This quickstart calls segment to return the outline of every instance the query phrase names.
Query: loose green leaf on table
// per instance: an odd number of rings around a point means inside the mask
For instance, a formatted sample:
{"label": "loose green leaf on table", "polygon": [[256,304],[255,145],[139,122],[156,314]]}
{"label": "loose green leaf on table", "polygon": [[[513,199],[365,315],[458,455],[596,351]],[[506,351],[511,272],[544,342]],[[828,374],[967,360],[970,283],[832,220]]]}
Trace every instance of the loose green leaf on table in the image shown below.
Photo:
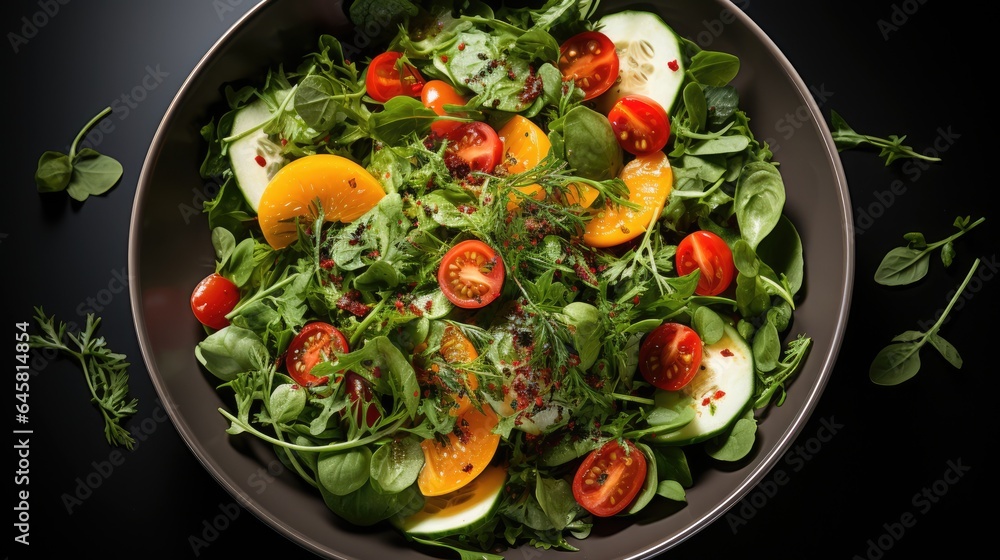
{"label": "loose green leaf on table", "polygon": [[831,133],[839,152],[862,145],[870,145],[881,149],[879,156],[886,160],[886,167],[896,160],[904,158],[915,158],[935,162],[942,161],[939,157],[930,156],[916,152],[912,147],[903,144],[907,136],[891,135],[885,138],[857,133],[837,112],[831,110],[831,122],[832,128]]}
{"label": "loose green leaf on table", "polygon": [[83,148],[77,152],[78,145],[88,130],[111,112],[111,108],[107,107],[84,126],[73,141],[69,154],[52,151],[45,151],[39,159],[35,175],[36,186],[39,192],[57,192],[65,190],[72,198],[82,202],[90,196],[103,194],[112,188],[121,178],[123,171],[122,165],[115,159],[102,154],[91,148]]}
{"label": "loose green leaf on table", "polygon": [[954,225],[960,231],[940,241],[928,244],[922,234],[918,232],[912,232],[903,236],[908,242],[907,246],[894,248],[886,254],[876,271],[874,278],[877,283],[888,286],[894,286],[910,284],[921,279],[927,274],[930,264],[930,253],[936,249],[941,248],[941,257],[944,265],[949,267],[955,255],[954,241],[983,222],[986,218],[981,218],[971,223],[969,216],[956,218]]}
{"label": "loose green leaf on table", "polygon": [[935,324],[926,331],[906,331],[894,338],[892,343],[883,348],[872,361],[869,373],[870,378],[873,383],[886,386],[897,385],[911,378],[917,374],[921,366],[919,352],[927,342],[937,349],[948,362],[958,369],[962,367],[962,359],[954,346],[940,336],[938,332],[950,312],[978,268],[980,262],[977,258],[967,276]]}
{"label": "loose green leaf on table", "polygon": [[104,338],[95,336],[101,320],[92,314],[87,314],[87,322],[81,333],[67,332],[67,324],[56,320],[54,316],[47,316],[41,307],[35,307],[35,319],[42,334],[32,335],[29,340],[34,349],[51,348],[77,360],[82,368],[94,403],[98,406],[104,419],[106,440],[111,444],[132,449],[135,441],[131,434],[120,422],[136,413],[137,398],[128,399],[128,363],[125,355],[112,352],[107,346]]}

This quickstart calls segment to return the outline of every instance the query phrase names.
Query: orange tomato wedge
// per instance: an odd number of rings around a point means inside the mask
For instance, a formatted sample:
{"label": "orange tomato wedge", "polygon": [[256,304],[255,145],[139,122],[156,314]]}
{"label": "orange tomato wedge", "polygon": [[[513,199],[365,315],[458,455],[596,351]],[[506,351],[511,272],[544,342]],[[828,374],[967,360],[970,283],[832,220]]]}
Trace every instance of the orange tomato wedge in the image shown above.
{"label": "orange tomato wedge", "polygon": [[374,207],[386,195],[381,185],[364,167],[347,158],[331,154],[317,154],[303,157],[292,161],[280,169],[270,181],[262,194],[258,210],[258,220],[266,241],[276,249],[286,247],[297,239],[296,219],[301,218],[312,221],[317,215],[316,201],[321,204],[326,221],[352,222]]}
{"label": "orange tomato wedge", "polygon": [[[506,168],[508,174],[515,174],[524,172],[533,168],[548,154],[551,144],[545,132],[529,119],[521,115],[515,115],[498,131],[498,135],[503,143],[504,156],[501,164]],[[544,199],[545,192],[542,186],[538,184],[516,187],[525,197],[515,194],[510,194],[507,208],[510,212],[517,209],[522,198]]]}
{"label": "orange tomato wedge", "polygon": [[[488,467],[499,445],[500,436],[492,432],[499,422],[495,412],[484,402],[482,413],[473,406],[467,397],[461,397],[456,420],[456,430],[447,436],[447,443],[443,444],[432,437],[420,442],[426,463],[417,478],[418,487],[424,496],[440,496],[462,488]],[[476,349],[459,329],[449,326],[445,331],[441,345],[440,354],[449,362],[456,363],[472,361],[478,356]],[[479,385],[474,375],[468,375],[469,390],[475,390]]]}
{"label": "orange tomato wedge", "polygon": [[587,222],[583,238],[584,243],[593,247],[609,247],[630,241],[643,233],[660,214],[671,191],[673,182],[672,169],[665,153],[660,151],[637,157],[626,164],[619,176],[630,190],[629,200],[641,206],[638,210],[608,205],[598,210],[593,210],[593,217]]}

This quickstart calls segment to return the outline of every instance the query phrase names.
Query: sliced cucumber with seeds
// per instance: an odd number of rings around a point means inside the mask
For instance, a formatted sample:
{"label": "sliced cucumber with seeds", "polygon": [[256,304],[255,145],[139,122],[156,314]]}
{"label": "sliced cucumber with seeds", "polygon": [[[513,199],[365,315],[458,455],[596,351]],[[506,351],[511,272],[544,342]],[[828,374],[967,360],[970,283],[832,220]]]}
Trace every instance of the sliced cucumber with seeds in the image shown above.
{"label": "sliced cucumber with seeds", "polygon": [[433,539],[471,532],[489,521],[498,509],[502,500],[503,490],[506,480],[506,470],[500,467],[491,466],[487,468],[473,480],[458,490],[441,496],[426,497],[423,509],[417,513],[401,519],[394,520],[394,524],[407,534]]}
{"label": "sliced cucumber with seeds", "polygon": [[240,137],[228,146],[228,152],[236,183],[253,211],[257,212],[261,195],[275,173],[289,161],[281,154],[281,146],[270,139],[260,126],[272,116],[268,104],[259,99],[238,110],[234,117],[231,135]]}
{"label": "sliced cucumber with seeds", "polygon": [[609,90],[596,99],[600,111],[607,114],[618,99],[627,95],[643,95],[656,101],[670,114],[684,82],[685,66],[681,44],[678,35],[656,14],[639,11],[623,11],[600,18],[598,29],[614,42],[619,56],[619,78]]}
{"label": "sliced cucumber with seeds", "polygon": [[689,406],[694,417],[686,422],[679,429],[647,437],[651,442],[660,444],[685,445],[707,440],[726,431],[747,411],[755,390],[756,376],[752,351],[746,341],[733,327],[726,325],[723,337],[715,343],[704,346],[701,369],[689,385],[678,391],[658,391],[656,397],[657,406],[669,410],[680,410]]}

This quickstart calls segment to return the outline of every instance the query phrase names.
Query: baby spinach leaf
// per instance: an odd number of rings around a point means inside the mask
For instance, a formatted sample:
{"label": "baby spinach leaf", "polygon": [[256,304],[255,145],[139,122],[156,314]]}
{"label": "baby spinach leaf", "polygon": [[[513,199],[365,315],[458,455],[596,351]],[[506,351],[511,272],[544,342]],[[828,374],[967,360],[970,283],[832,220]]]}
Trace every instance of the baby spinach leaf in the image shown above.
{"label": "baby spinach leaf", "polygon": [[735,196],[735,206],[736,216],[743,236],[753,249],[770,233],[780,219],[785,200],[785,191],[781,176],[775,165],[769,162],[751,162],[743,168],[737,186]]}
{"label": "baby spinach leaf", "polygon": [[688,70],[693,79],[700,84],[719,87],[728,85],[738,74],[740,67],[740,61],[738,57],[728,53],[716,51],[707,51],[701,50],[692,57]]}
{"label": "baby spinach leaf", "polygon": [[384,493],[392,493],[401,492],[416,482],[420,471],[425,462],[422,449],[416,438],[412,437],[397,439],[379,447],[372,456],[370,466],[370,476],[377,489]]}
{"label": "baby spinach leaf", "polygon": [[83,148],[78,152],[77,147],[87,131],[111,112],[111,108],[107,107],[84,126],[80,131],[72,143],[69,154],[50,151],[44,152],[40,158],[35,173],[35,182],[39,192],[56,192],[64,190],[74,199],[82,202],[92,195],[101,195],[114,187],[122,176],[123,170],[120,162],[91,148]]}
{"label": "baby spinach leaf", "polygon": [[123,171],[122,165],[116,160],[108,156],[103,155],[90,148],[84,148],[72,158],[73,171],[65,191],[75,200],[84,201],[91,195],[99,195],[104,193],[116,184],[122,175]]}
{"label": "baby spinach leaf", "polygon": [[317,478],[327,492],[337,496],[345,496],[365,486],[369,481],[372,452],[367,446],[361,446],[343,451],[329,451],[320,454],[317,466]]}
{"label": "baby spinach leaf", "polygon": [[977,258],[971,269],[940,317],[927,331],[906,331],[894,338],[892,342],[877,353],[870,366],[869,377],[874,384],[887,386],[899,384],[915,376],[919,371],[921,363],[919,353],[921,348],[929,342],[953,366],[960,369],[963,363],[962,359],[955,347],[940,336],[938,332],[957,301],[973,276],[980,263]]}
{"label": "baby spinach leaf", "polygon": [[757,421],[749,411],[745,416],[739,419],[728,432],[705,442],[705,449],[709,456],[717,460],[731,462],[741,460],[751,452],[755,441],[755,435],[757,428]]}
{"label": "baby spinach leaf", "polygon": [[941,247],[941,255],[943,264],[948,267],[953,260],[955,253],[953,242],[966,233],[983,222],[986,218],[981,218],[970,224],[970,217],[959,217],[954,221],[954,226],[958,228],[958,232],[938,242],[927,244],[924,235],[918,232],[911,232],[903,237],[908,241],[907,246],[894,248],[887,253],[876,270],[874,278],[877,283],[888,286],[896,286],[914,283],[926,276],[929,270],[930,262],[930,253]]}
{"label": "baby spinach leaf", "polygon": [[282,384],[275,387],[271,394],[268,409],[272,421],[276,423],[287,423],[297,418],[300,413],[304,410],[307,400],[306,390],[294,384]]}
{"label": "baby spinach leaf", "polygon": [[229,381],[233,379],[239,374],[253,369],[257,363],[263,362],[268,354],[267,348],[255,332],[234,325],[230,325],[209,335],[196,346],[195,354],[200,363],[211,373],[223,381]]}

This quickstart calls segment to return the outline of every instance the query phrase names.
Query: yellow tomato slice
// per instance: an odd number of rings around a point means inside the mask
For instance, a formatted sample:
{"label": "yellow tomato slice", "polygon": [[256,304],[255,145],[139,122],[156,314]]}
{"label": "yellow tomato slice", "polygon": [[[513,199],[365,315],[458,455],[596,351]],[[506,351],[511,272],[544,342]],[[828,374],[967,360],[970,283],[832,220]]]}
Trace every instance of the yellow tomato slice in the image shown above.
{"label": "yellow tomato slice", "polygon": [[375,206],[386,195],[381,184],[363,167],[349,159],[331,154],[315,154],[294,160],[284,166],[275,174],[262,194],[258,211],[258,220],[266,241],[277,250],[294,242],[297,237],[296,218],[315,219],[317,213],[316,202],[320,202],[326,221],[340,221],[346,223],[353,221]]}
{"label": "yellow tomato slice", "polygon": [[[468,363],[478,358],[478,351],[468,338],[457,328],[449,324],[445,329],[439,351],[443,358],[450,363]],[[460,415],[473,406],[468,396],[462,395],[457,400],[459,406],[455,414]],[[478,377],[470,373],[466,377],[466,385],[469,391],[475,391],[478,387]]]}
{"label": "yellow tomato slice", "polygon": [[583,238],[585,244],[595,247],[611,247],[631,240],[642,234],[654,219],[659,216],[671,191],[673,182],[672,170],[665,153],[660,151],[637,157],[625,165],[619,176],[625,183],[630,192],[629,200],[641,206],[638,210],[608,205],[598,210],[593,210],[593,217],[587,222]]}
{"label": "yellow tomato slice", "polygon": [[[500,436],[491,432],[499,421],[494,411],[484,402],[482,412],[475,408],[466,396],[459,398],[460,405],[456,413],[456,431],[448,435],[446,445],[431,437],[420,443],[426,462],[418,477],[418,487],[424,496],[439,496],[461,488],[470,482],[489,465],[498,447]],[[459,329],[449,325],[445,330],[439,351],[444,359],[450,363],[470,362],[479,356],[474,346]],[[467,384],[469,390],[474,390],[479,386],[475,375],[469,374]]]}
{"label": "yellow tomato slice", "polygon": [[488,467],[499,445],[500,436],[491,431],[498,425],[498,417],[489,405],[484,403],[482,412],[471,406],[456,418],[456,430],[448,435],[446,444],[430,438],[421,442],[425,463],[418,476],[417,485],[422,494],[426,496],[436,496],[449,493],[465,486]]}
{"label": "yellow tomato slice", "polygon": [[[533,168],[548,154],[551,144],[543,130],[526,117],[519,115],[514,115],[497,133],[503,143],[504,155],[502,165],[506,168],[507,174],[515,174],[524,172]],[[512,211],[517,209],[522,198],[544,199],[545,191],[538,183],[515,188],[524,194],[524,197],[512,193],[506,209]]]}

